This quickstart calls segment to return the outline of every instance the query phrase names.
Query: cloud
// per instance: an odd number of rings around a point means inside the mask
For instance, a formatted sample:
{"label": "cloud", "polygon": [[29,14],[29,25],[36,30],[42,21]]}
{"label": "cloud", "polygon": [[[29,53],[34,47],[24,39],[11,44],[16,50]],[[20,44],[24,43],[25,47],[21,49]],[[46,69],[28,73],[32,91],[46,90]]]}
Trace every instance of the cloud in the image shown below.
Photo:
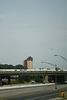
{"label": "cloud", "polygon": [[7,16],[0,14],[0,18],[5,18]]}

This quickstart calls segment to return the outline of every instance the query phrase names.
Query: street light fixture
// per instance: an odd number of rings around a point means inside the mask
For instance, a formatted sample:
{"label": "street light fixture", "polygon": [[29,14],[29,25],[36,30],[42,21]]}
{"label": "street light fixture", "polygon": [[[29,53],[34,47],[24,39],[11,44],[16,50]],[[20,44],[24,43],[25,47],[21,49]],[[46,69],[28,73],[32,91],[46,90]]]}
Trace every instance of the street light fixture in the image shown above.
{"label": "street light fixture", "polygon": [[47,62],[42,62],[40,63],[45,63],[49,64],[53,66],[55,66],[55,70],[57,71],[57,66],[58,65]]}
{"label": "street light fixture", "polygon": [[[55,55],[53,56],[58,56],[65,60],[67,63],[67,59],[60,55]],[[63,66],[62,69],[63,71]]]}
{"label": "street light fixture", "polygon": [[60,55],[55,55],[53,56],[58,56],[62,58],[67,62],[67,59]]}
{"label": "street light fixture", "polygon": [[[40,63],[45,63],[49,64],[53,66],[55,66],[55,70],[58,71],[56,66],[58,65],[47,62],[42,62]],[[55,76],[55,89],[57,89],[57,73]]]}

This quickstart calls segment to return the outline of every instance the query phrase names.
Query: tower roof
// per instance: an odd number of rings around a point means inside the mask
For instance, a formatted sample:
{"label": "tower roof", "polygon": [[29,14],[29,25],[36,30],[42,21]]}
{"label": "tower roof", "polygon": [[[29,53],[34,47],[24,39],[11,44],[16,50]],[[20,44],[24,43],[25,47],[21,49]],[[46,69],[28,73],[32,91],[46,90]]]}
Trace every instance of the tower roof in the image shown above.
{"label": "tower roof", "polygon": [[27,61],[33,61],[33,59],[30,55],[27,59]]}
{"label": "tower roof", "polygon": [[30,55],[28,58],[32,58]]}

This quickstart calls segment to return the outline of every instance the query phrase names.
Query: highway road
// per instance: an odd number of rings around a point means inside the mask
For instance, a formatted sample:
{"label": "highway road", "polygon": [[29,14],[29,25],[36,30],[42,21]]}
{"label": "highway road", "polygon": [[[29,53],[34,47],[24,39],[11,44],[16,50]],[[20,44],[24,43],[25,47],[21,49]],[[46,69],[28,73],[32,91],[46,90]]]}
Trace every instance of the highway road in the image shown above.
{"label": "highway road", "polygon": [[[57,91],[49,91],[45,93],[43,92],[43,93],[39,93],[34,95],[33,93],[32,95],[28,95],[28,96],[21,96],[21,97],[16,97],[11,99],[5,99],[5,100],[54,100],[54,98],[59,98],[59,100],[64,100],[64,99],[63,99],[59,97],[60,92],[64,92],[64,91],[67,91],[67,88],[61,90],[57,90]],[[57,100],[55,99],[55,100]],[[65,100],[66,100],[66,99]]]}
{"label": "highway road", "polygon": [[12,88],[8,89],[0,89],[0,100],[41,100],[42,97],[42,100],[48,100],[48,98],[52,98],[58,96],[59,96],[60,88],[62,92],[63,91],[67,91],[67,84],[57,85],[57,89],[55,89],[55,85],[54,84],[52,85],[48,84],[50,85],[43,84],[45,85],[39,86],[25,87],[14,88],[10,89]]}

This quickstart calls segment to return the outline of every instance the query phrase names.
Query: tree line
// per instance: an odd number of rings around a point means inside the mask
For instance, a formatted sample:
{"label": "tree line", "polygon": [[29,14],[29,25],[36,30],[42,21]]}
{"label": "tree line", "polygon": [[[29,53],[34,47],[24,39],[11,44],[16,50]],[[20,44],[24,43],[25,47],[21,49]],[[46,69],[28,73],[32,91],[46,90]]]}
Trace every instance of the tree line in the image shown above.
{"label": "tree line", "polygon": [[20,64],[14,66],[14,65],[2,64],[0,64],[0,69],[24,69],[24,66]]}

